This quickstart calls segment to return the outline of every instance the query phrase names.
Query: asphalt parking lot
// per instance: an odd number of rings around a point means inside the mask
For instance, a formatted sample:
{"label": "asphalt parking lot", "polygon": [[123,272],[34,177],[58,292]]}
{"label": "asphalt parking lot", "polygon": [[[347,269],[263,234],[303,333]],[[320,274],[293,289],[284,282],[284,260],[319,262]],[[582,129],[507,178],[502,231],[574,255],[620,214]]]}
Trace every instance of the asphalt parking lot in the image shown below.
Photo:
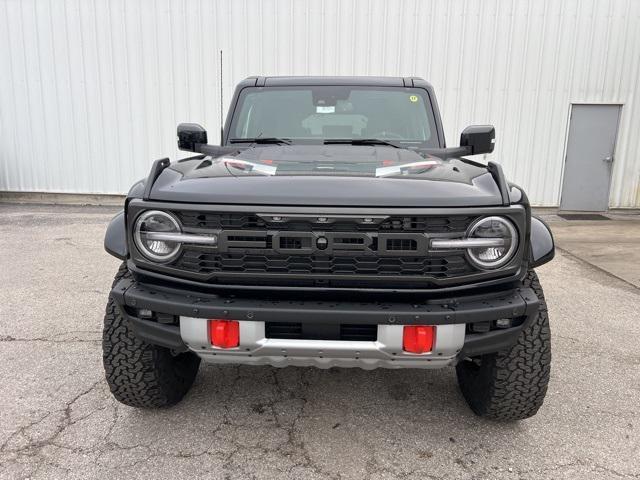
{"label": "asphalt parking lot", "polygon": [[[545,404],[536,417],[513,425],[477,419],[467,408],[457,388],[453,369],[430,371],[276,369],[269,367],[202,367],[192,392],[175,408],[144,412],[115,403],[103,378],[100,342],[102,317],[111,281],[119,263],[102,249],[103,233],[114,208],[0,205],[0,478],[164,478],[297,479],[486,478],[509,479],[558,478],[640,478],[640,281],[636,282],[640,255],[640,219],[597,225],[553,221],[562,248],[552,263],[539,269],[550,310],[553,347],[552,380]],[[594,228],[613,230],[613,239],[586,250],[579,236]],[[609,263],[602,255],[617,241],[633,261]]]}

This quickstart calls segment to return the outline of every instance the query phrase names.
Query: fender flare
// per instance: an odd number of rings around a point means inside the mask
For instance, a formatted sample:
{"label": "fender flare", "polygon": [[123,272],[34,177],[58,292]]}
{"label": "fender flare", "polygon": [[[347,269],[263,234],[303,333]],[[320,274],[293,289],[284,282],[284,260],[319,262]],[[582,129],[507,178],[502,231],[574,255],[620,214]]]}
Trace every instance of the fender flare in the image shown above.
{"label": "fender flare", "polygon": [[110,222],[105,233],[104,243],[104,247],[107,252],[117,258],[125,261],[128,256],[128,250],[126,234],[126,227],[124,209],[114,216]]}
{"label": "fender flare", "polygon": [[532,216],[531,221],[530,246],[530,265],[534,268],[544,264],[552,260],[555,255],[555,246],[553,236],[551,231],[547,224],[538,217]]}

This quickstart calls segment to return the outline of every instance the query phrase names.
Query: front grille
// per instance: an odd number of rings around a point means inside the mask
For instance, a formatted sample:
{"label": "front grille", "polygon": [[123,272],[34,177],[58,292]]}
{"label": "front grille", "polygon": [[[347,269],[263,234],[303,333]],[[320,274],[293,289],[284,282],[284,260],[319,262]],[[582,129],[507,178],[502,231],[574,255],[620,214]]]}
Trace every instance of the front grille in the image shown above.
{"label": "front grille", "polygon": [[373,324],[307,324],[291,322],[265,322],[265,338],[299,340],[307,339],[326,340],[359,341],[377,341],[377,325]]}
{"label": "front grille", "polygon": [[281,223],[268,222],[256,214],[242,213],[216,213],[192,211],[174,211],[173,213],[179,218],[183,226],[189,228],[214,229],[255,230],[273,228],[283,231],[362,231],[405,232],[448,233],[465,231],[476,217],[463,215],[439,216],[391,216],[379,224],[358,223],[351,221],[337,221],[329,223],[320,223],[310,220],[295,219]]}
{"label": "front grille", "polygon": [[326,214],[321,211],[311,213],[308,209],[290,213],[271,213],[266,206],[264,211],[222,212],[172,208],[170,211],[179,219],[185,233],[216,233],[219,241],[215,247],[184,244],[180,255],[172,263],[160,267],[174,275],[220,285],[239,285],[356,288],[432,288],[479,272],[467,259],[464,251],[434,251],[429,248],[430,238],[439,237],[459,238],[478,217],[467,212],[454,211],[451,215],[419,215],[387,213],[375,214],[353,213],[348,211]]}
{"label": "front grille", "polygon": [[447,278],[467,274],[473,270],[463,255],[451,255],[436,257],[410,257],[406,256],[392,257],[360,256],[314,256],[286,255],[242,254],[229,253],[225,254],[214,253],[186,247],[182,256],[175,262],[175,267],[186,271],[200,274],[231,273],[307,274],[326,275],[373,275],[388,276],[407,275],[426,276],[438,278]]}

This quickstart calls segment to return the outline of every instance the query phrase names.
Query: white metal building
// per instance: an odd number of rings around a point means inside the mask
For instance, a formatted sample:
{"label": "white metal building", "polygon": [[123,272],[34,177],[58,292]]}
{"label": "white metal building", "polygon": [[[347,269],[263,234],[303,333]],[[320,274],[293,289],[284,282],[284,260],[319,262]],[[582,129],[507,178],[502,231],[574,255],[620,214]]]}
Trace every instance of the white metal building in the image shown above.
{"label": "white metal building", "polygon": [[[220,89],[219,50],[224,50],[223,86],[226,111],[234,84],[249,75],[382,75],[423,77],[435,85],[450,147],[456,145],[459,133],[468,124],[493,123],[497,131],[497,147],[491,158],[502,163],[508,176],[526,189],[534,205],[560,206],[566,157],[573,151],[570,192],[590,192],[589,178],[603,177],[610,207],[640,207],[640,0],[397,0],[216,0],[94,0],[0,0],[0,190],[96,193],[125,193],[132,182],[145,175],[154,158],[179,156],[175,143],[175,125],[186,120],[203,124],[215,142],[220,128]],[[606,129],[615,149],[612,162],[602,153],[604,169],[595,171],[581,163],[592,127]],[[611,108],[584,108],[572,129],[570,119],[572,104],[606,105]]]}

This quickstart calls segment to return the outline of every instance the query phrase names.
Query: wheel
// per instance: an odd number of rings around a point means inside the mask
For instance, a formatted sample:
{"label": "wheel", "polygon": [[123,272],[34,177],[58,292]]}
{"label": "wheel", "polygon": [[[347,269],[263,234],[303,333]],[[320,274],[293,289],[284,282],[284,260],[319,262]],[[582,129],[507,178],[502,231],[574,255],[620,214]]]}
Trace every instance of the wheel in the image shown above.
{"label": "wheel", "polygon": [[463,395],[472,410],[479,416],[502,420],[521,420],[535,415],[542,404],[545,397],[550,376],[551,350],[550,331],[547,308],[542,288],[535,272],[530,269],[523,284],[533,289],[541,302],[536,316],[520,334],[517,341],[510,349],[493,354],[484,355],[461,361],[456,368],[458,382]]}
{"label": "wheel", "polygon": [[[153,408],[169,406],[175,404],[181,400],[192,386],[200,364],[200,358],[190,352],[177,354],[166,348],[149,344],[138,339],[134,334],[126,318],[122,316],[119,308],[110,296],[106,309],[103,333],[103,360],[107,382],[114,397],[120,402],[133,407]],[[123,262],[114,280],[114,285],[121,279],[131,276]]]}

